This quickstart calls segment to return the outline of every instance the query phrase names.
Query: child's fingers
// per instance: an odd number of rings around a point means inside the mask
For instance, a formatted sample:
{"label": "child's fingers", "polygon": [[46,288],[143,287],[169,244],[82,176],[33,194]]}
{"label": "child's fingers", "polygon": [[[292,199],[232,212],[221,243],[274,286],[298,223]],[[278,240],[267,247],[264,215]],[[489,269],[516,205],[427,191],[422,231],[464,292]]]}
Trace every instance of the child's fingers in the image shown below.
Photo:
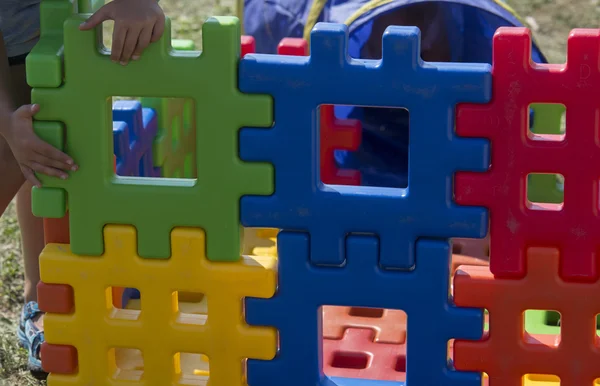
{"label": "child's fingers", "polygon": [[132,26],[127,30],[127,34],[124,43],[122,53],[120,59],[120,63],[124,65],[128,63],[138,43],[138,39],[141,32],[141,28],[136,26]]}
{"label": "child's fingers", "polygon": [[45,142],[38,139],[35,144],[32,148],[36,153],[44,157],[53,160],[63,166],[59,169],[75,171],[77,167],[71,157]]}
{"label": "child's fingers", "polygon": [[149,45],[151,41],[152,37],[153,29],[152,27],[144,27],[140,33],[137,43],[137,45],[132,55],[132,60],[138,60],[143,52]]}
{"label": "child's fingers", "polygon": [[27,104],[29,105],[24,105],[20,107],[15,111],[15,115],[20,118],[31,118],[36,114],[39,112],[39,105],[35,104]]}
{"label": "child's fingers", "polygon": [[165,18],[163,17],[159,17],[153,28],[151,42],[153,43],[159,40],[161,37],[164,31],[165,25]]}
{"label": "child's fingers", "polygon": [[68,174],[64,172],[54,168],[46,166],[36,162],[31,162],[29,166],[34,172],[62,179],[66,179],[68,178]]}
{"label": "child's fingers", "polygon": [[103,22],[112,18],[111,15],[111,11],[114,4],[108,3],[103,6],[99,9],[90,17],[79,26],[79,30],[88,30],[94,28]]}
{"label": "child's fingers", "polygon": [[41,183],[37,177],[35,175],[31,168],[23,166],[22,165],[21,170],[26,180],[30,182],[33,186],[37,187],[41,187]]}
{"label": "child's fingers", "polygon": [[114,63],[119,62],[122,55],[123,50],[126,37],[128,32],[126,27],[124,27],[122,23],[118,22],[114,25],[113,37],[113,41],[111,51],[111,59]]}
{"label": "child's fingers", "polygon": [[47,157],[38,153],[33,156],[31,161],[50,167],[63,171],[75,171],[76,167],[68,164],[59,160]]}

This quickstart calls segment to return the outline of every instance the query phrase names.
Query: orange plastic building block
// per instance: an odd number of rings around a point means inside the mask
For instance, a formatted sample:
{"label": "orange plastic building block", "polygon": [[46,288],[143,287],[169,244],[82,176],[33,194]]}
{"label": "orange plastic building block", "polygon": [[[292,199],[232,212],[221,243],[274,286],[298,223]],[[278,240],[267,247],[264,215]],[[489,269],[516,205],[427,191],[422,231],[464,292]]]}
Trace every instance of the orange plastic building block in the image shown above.
{"label": "orange plastic building block", "polygon": [[[596,316],[600,311],[600,280],[593,283],[572,283],[563,281],[559,276],[559,254],[557,250],[548,248],[530,248],[527,252],[527,276],[520,280],[494,278],[487,267],[460,267],[454,278],[454,299],[457,306],[485,308],[489,310],[490,328],[482,341],[456,341],[454,347],[454,363],[457,370],[486,372],[489,376],[489,386],[521,386],[524,374],[546,374],[559,376],[562,386],[593,386],[595,378],[600,378],[600,339],[596,334]],[[524,312],[529,309],[557,310],[562,314],[561,335],[531,336],[524,331]]]}
{"label": "orange plastic building block", "polygon": [[347,328],[341,339],[323,339],[323,367],[325,374],[329,376],[378,380],[399,381],[405,381],[406,373],[406,344],[375,343],[374,339],[377,334],[376,330],[365,328]]}
{"label": "orange plastic building block", "polygon": [[323,337],[329,339],[341,339],[346,328],[367,328],[375,331],[374,342],[382,343],[399,344],[404,343],[406,339],[406,330],[407,316],[405,312],[400,310],[392,310],[376,308],[347,307],[323,306]]}
{"label": "orange plastic building block", "polygon": [[69,226],[69,214],[68,212],[61,218],[44,218],[43,222],[44,226],[44,234],[45,244],[56,243],[66,244],[70,243]]}
{"label": "orange plastic building block", "polygon": [[37,286],[38,304],[41,310],[48,313],[69,314],[74,311],[74,292],[71,286],[63,284],[47,284],[40,281]]}

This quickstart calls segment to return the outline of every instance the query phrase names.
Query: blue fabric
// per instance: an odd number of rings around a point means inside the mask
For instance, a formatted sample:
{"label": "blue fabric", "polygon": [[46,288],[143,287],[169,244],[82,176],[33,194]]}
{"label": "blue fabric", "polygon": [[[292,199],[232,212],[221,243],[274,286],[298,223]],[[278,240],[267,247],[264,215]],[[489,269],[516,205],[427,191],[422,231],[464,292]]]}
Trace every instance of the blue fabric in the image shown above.
{"label": "blue fabric", "polygon": [[[412,4],[434,1],[440,5],[446,26],[443,32],[449,38],[452,62],[492,63],[492,39],[497,28],[505,26],[523,26],[514,15],[492,0],[396,0],[362,14],[348,27],[350,35],[348,51],[351,57],[360,58],[362,49],[370,36],[374,20],[382,15]],[[343,168],[357,169],[361,171],[363,185],[403,188],[407,186],[409,125],[410,114],[407,110],[336,106],[335,113],[337,117],[361,119],[363,126],[363,136],[360,149],[356,152],[336,151],[335,155],[338,165]],[[285,37],[302,37],[306,20],[313,0],[245,0],[244,19],[245,33],[255,37],[258,53],[276,53],[278,43]],[[329,0],[317,21],[343,23],[370,0]],[[547,61],[535,43],[532,48],[532,60],[543,64]]]}

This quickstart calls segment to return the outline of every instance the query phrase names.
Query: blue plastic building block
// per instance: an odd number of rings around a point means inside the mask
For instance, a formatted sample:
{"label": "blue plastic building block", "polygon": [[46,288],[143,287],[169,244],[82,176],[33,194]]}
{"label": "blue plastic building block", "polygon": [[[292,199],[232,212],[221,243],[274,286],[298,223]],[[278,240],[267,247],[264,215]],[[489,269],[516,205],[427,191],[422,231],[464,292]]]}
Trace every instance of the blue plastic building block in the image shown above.
{"label": "blue plastic building block", "polygon": [[156,176],[156,172],[153,166],[152,157],[152,144],[158,128],[156,114],[153,109],[147,108],[143,108],[139,101],[122,100],[114,103],[113,108],[113,128],[114,150],[117,157],[117,174],[123,176],[131,176],[152,177]]}
{"label": "blue plastic building block", "polygon": [[[278,293],[271,299],[246,298],[246,320],[250,325],[273,326],[279,330],[280,350],[273,361],[248,360],[248,384],[266,386],[340,386],[349,384],[326,378],[322,370],[322,330],[320,306],[327,305],[369,307],[404,310],[407,315],[407,385],[481,386],[481,374],[452,371],[447,365],[447,344],[450,339],[481,339],[483,332],[483,309],[456,308],[449,303],[450,257],[450,246],[448,241],[420,240],[416,243],[417,263],[413,271],[382,270],[378,265],[378,239],[372,236],[360,235],[349,236],[346,240],[347,259],[345,267],[320,267],[309,264],[309,238],[307,234],[282,231],[278,236],[279,256]],[[377,385],[372,381],[358,381],[352,385]]]}
{"label": "blue plastic building block", "polygon": [[[241,60],[239,81],[241,92],[272,94],[275,99],[275,124],[271,130],[244,128],[241,133],[240,157],[246,161],[265,161],[275,164],[275,194],[267,197],[242,197],[242,225],[249,227],[266,227],[310,232],[311,261],[316,264],[338,266],[344,263],[344,238],[351,233],[366,233],[378,236],[381,242],[379,263],[385,268],[410,269],[415,265],[414,246],[418,237],[450,238],[455,237],[482,238],[487,233],[488,217],[485,208],[457,206],[453,201],[453,174],[457,171],[486,171],[490,163],[489,143],[486,139],[459,138],[453,133],[455,105],[460,102],[487,103],[491,96],[491,66],[483,64],[425,63],[420,58],[420,31],[412,27],[389,27],[383,37],[383,60],[360,60],[350,58],[347,53],[348,32],[344,25],[318,23],[311,35],[311,57],[300,57],[250,54]],[[406,108],[410,111],[409,183],[406,189],[381,189],[365,187],[322,185],[319,174],[319,144],[317,107],[322,104],[377,106]]]}

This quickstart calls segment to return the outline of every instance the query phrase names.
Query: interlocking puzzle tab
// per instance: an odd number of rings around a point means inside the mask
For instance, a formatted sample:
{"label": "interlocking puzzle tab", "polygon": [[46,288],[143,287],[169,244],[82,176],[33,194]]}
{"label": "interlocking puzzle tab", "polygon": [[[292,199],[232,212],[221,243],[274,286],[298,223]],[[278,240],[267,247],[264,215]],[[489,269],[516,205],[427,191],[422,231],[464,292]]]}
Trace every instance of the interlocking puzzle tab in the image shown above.
{"label": "interlocking puzzle tab", "polygon": [[[485,173],[458,173],[455,180],[456,202],[465,205],[482,205],[490,208],[490,242],[491,272],[500,277],[525,277],[525,252],[528,247],[554,247],[561,251],[560,276],[569,281],[593,281],[599,277],[598,256],[600,250],[599,185],[600,171],[594,165],[600,164],[600,144],[595,93],[600,80],[600,72],[596,65],[599,59],[600,30],[574,30],[569,37],[567,61],[566,65],[547,65],[531,63],[531,38],[529,30],[501,28],[494,37],[493,88],[493,101],[487,106],[460,105],[457,118],[457,131],[460,136],[489,138],[493,145],[491,168]],[[527,125],[527,114],[530,103],[563,103],[566,107],[566,135],[532,135]],[[526,202],[526,180],[529,173],[559,173],[565,177],[564,204],[534,204]]]}
{"label": "interlocking puzzle tab", "polygon": [[155,111],[149,108],[142,108],[142,104],[138,101],[129,101],[124,100],[113,103],[113,125],[114,153],[117,158],[117,174],[121,176],[144,176],[153,177],[157,176],[154,170],[152,159],[152,144],[157,131],[157,119]]}
{"label": "interlocking puzzle tab", "polygon": [[[105,254],[100,258],[74,255],[68,245],[52,244],[47,246],[41,257],[42,281],[47,285],[62,283],[71,286],[73,291],[62,291],[62,301],[74,307],[51,307],[45,317],[46,341],[44,348],[46,370],[51,372],[49,385],[86,384],[106,379],[108,369],[113,380],[138,381],[133,384],[162,386],[181,383],[181,370],[174,365],[174,353],[203,353],[208,357],[210,364],[210,384],[214,386],[244,386],[242,363],[244,358],[273,359],[277,349],[275,329],[248,326],[243,321],[241,300],[246,296],[265,298],[273,296],[276,286],[276,258],[245,258],[236,263],[208,261],[205,255],[205,236],[203,230],[179,228],[172,232],[172,256],[169,260],[146,259],[137,256],[136,230],[130,226],[110,225],[105,228]],[[108,287],[129,285],[138,288],[143,296],[141,311],[136,313],[113,309]],[[208,306],[208,318],[199,325],[178,305],[177,296],[178,292],[205,294]],[[118,373],[113,349],[134,348],[141,351],[144,366],[142,371]],[[57,308],[68,313],[55,315]]]}
{"label": "interlocking puzzle tab", "polygon": [[[457,138],[451,131],[455,105],[460,102],[484,103],[490,100],[491,88],[490,66],[486,65],[424,63],[419,59],[420,35],[417,28],[403,27],[389,27],[383,38],[383,57],[382,61],[350,59],[347,53],[348,32],[346,26],[334,24],[318,24],[312,32],[310,57],[280,56],[249,54],[240,63],[240,87],[243,92],[271,94],[276,99],[274,128],[267,131],[244,129],[241,133],[240,156],[247,161],[271,162],[275,165],[276,183],[275,193],[268,197],[242,197],[242,225],[249,227],[264,227],[309,231],[311,240],[311,261],[317,264],[338,266],[344,262],[343,241],[347,234],[355,232],[376,234],[381,240],[379,264],[387,268],[411,269],[414,265],[414,245],[417,237],[484,237],[487,231],[487,211],[482,208],[457,207],[452,201],[452,174],[458,170],[485,171],[489,164],[489,148],[486,140]],[[410,110],[412,124],[410,135],[411,161],[408,189],[358,189],[352,186],[321,186],[318,176],[318,129],[312,113],[321,104],[401,107]]]}
{"label": "interlocking puzzle tab", "polygon": [[[169,233],[174,226],[190,226],[203,228],[208,236],[207,253],[209,260],[239,260],[240,244],[238,206],[240,197],[247,194],[271,194],[273,190],[273,171],[271,165],[240,162],[238,155],[238,130],[244,126],[259,126],[268,127],[272,125],[272,102],[270,97],[261,95],[243,95],[237,88],[235,76],[240,53],[239,22],[234,17],[211,18],[204,25],[204,51],[198,57],[170,52],[170,24],[161,40],[148,49],[143,60],[126,66],[114,66],[107,55],[98,55],[95,31],[81,32],[77,27],[84,18],[72,15],[65,24],[64,59],[71,66],[60,88],[34,89],[31,98],[41,106],[37,119],[64,122],[66,129],[66,141],[72,157],[84,166],[66,181],[43,177],[44,189],[65,189],[69,198],[71,246],[74,253],[99,256],[103,253],[102,230],[105,224],[116,223],[132,224],[137,228],[139,254],[144,257],[166,258],[170,256]],[[199,171],[197,180],[185,181],[174,179],[156,181],[152,184],[114,175],[111,142],[108,129],[112,124],[107,121],[106,98],[115,95],[158,95],[183,97],[195,100],[196,132],[196,164]],[[87,70],[92,67],[105,76],[90,77]],[[155,73],[167,73],[174,75],[167,78],[156,78]]]}

